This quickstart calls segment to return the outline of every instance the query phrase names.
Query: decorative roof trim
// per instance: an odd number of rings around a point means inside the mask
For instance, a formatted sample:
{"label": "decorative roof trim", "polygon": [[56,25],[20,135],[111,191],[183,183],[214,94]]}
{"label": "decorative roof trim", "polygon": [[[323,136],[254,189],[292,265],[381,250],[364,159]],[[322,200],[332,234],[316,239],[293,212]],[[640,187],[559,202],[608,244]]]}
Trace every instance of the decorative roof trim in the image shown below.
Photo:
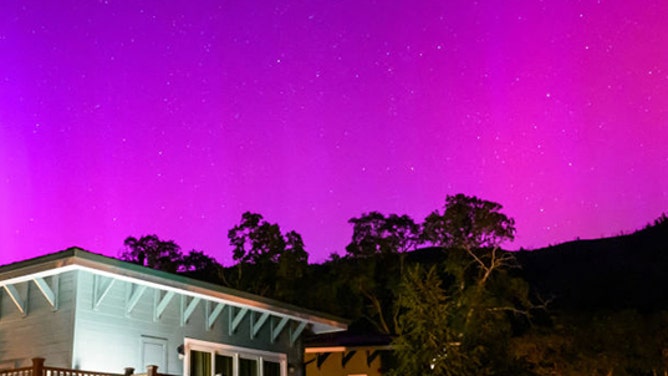
{"label": "decorative roof trim", "polygon": [[135,284],[173,292],[190,297],[203,299],[240,308],[248,308],[261,313],[266,313],[278,317],[312,324],[312,330],[316,333],[322,333],[339,331],[347,329],[347,322],[335,317],[229,288],[125,262],[89,252],[76,248],[71,249],[0,267],[0,287],[47,277],[75,270],[87,271],[99,275]]}
{"label": "decorative roof trim", "polygon": [[392,350],[395,348],[391,345],[369,345],[367,346],[362,345],[358,346],[325,346],[321,347],[311,346],[306,346],[304,350],[305,354],[320,353],[333,353],[354,351],[369,350]]}

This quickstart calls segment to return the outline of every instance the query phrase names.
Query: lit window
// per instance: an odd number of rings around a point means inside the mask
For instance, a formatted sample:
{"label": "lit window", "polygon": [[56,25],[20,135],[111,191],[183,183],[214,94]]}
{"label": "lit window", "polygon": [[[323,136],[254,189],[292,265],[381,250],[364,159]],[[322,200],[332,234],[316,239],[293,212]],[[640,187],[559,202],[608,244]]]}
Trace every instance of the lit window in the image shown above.
{"label": "lit window", "polygon": [[217,343],[201,341],[192,339],[185,339],[185,355],[184,364],[185,376],[287,376],[287,358],[285,354],[254,350]]}

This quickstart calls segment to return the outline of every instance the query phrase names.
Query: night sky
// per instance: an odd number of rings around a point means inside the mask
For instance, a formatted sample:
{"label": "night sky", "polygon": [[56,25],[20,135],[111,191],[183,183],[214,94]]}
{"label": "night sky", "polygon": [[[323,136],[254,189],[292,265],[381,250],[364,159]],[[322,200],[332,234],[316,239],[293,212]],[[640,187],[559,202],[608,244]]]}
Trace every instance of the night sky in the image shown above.
{"label": "night sky", "polygon": [[421,222],[431,211],[442,208],[447,194],[465,193],[501,203],[517,225],[517,239],[506,248],[535,248],[570,240],[615,235],[640,228],[668,210],[668,2],[664,0],[634,1],[449,1],[289,0],[231,1],[8,1],[0,6],[0,264],[76,246],[116,257],[126,237],[153,234],[176,241],[186,251],[196,248],[231,264],[227,230],[239,223],[243,211],[259,212],[270,222],[302,234],[312,262],[324,261],[333,251],[342,255],[353,231],[347,220],[368,211],[407,214]]}

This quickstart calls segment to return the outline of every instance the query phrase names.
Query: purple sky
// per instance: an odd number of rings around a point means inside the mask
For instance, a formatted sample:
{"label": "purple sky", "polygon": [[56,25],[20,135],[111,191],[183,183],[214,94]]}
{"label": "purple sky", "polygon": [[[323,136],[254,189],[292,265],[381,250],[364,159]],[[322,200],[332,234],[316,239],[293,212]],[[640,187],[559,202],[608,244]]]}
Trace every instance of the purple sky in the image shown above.
{"label": "purple sky", "polygon": [[268,221],[302,234],[312,261],[324,261],[332,251],[342,255],[353,231],[346,220],[372,210],[411,215],[417,222],[442,205],[447,194],[463,193],[502,203],[505,213],[517,220],[518,237],[508,248],[533,248],[575,239],[612,235],[640,228],[668,209],[668,4],[665,0],[633,1],[371,1],[365,0],[263,1],[3,1],[0,22],[0,264],[77,245],[98,253],[117,255],[126,236],[149,234],[176,241],[185,250],[200,249],[226,263],[232,262],[227,233],[247,210],[263,214]]}

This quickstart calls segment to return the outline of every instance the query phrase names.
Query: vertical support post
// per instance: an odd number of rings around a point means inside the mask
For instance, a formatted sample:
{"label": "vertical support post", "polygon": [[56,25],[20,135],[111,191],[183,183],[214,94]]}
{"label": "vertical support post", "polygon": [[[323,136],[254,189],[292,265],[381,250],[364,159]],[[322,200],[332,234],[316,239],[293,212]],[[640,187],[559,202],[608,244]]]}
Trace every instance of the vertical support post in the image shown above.
{"label": "vertical support post", "polygon": [[147,376],[158,376],[158,371],[157,373],[158,366],[156,365],[148,365],[147,368]]}
{"label": "vertical support post", "polygon": [[44,372],[44,366],[45,358],[35,357],[37,358],[32,358],[32,376],[43,376]]}

